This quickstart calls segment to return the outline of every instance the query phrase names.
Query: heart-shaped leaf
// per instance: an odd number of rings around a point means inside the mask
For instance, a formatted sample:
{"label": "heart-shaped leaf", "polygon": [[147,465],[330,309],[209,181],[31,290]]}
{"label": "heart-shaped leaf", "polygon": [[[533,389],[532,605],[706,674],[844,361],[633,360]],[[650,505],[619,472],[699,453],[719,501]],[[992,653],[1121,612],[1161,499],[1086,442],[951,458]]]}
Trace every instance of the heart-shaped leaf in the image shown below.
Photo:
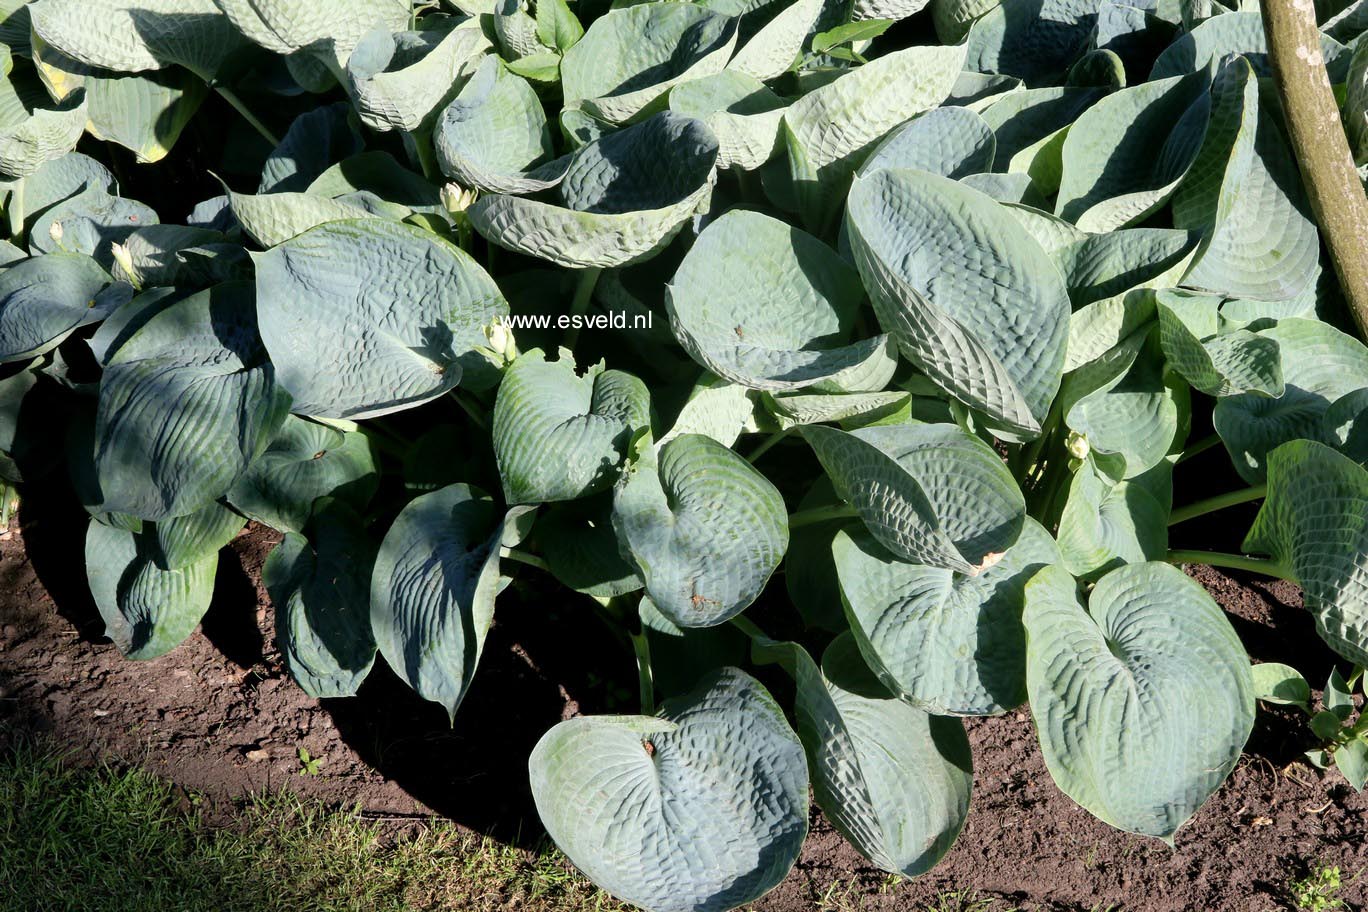
{"label": "heart-shaped leaf", "polygon": [[437,28],[393,33],[383,28],[371,30],[359,42],[347,61],[347,80],[362,123],[378,131],[399,130],[413,132],[428,125],[439,109],[474,70],[492,46],[474,21],[445,29]]}
{"label": "heart-shaped leaf", "polygon": [[782,558],[788,543],[787,515],[781,495],[772,483],[731,450],[706,436],[690,434],[675,437],[658,448],[649,445],[625,471],[615,493],[613,520],[624,554],[635,564],[649,595],[662,614],[681,627],[716,626],[741,612],[755,600]]}
{"label": "heart-shaped leaf", "polygon": [[1124,565],[1103,577],[1092,591],[1085,610],[1073,579],[1062,567],[1045,567],[1026,586],[1027,680],[1031,707],[1048,769],[1059,788],[1091,813],[1117,828],[1170,841],[1177,829],[1193,815],[1233,769],[1252,728],[1255,705],[1249,659],[1228,620],[1203,588],[1174,567],[1160,562]]}
{"label": "heart-shaped leaf", "polygon": [[457,386],[466,370],[493,370],[475,349],[487,343],[482,330],[508,309],[495,281],[463,250],[433,234],[414,227],[376,219],[332,222],[313,229],[265,253],[254,255],[261,334],[283,387],[294,397],[292,411],[313,416],[359,418],[388,414],[429,401]]}
{"label": "heart-shaped leaf", "polygon": [[90,257],[77,253],[54,253],[21,261],[0,272],[0,362],[27,360],[56,346],[78,328],[101,320],[130,299],[132,290],[128,285],[117,283]]}
{"label": "heart-shaped leaf", "polygon": [[601,362],[577,374],[572,352],[562,348],[558,361],[547,361],[539,348],[520,355],[506,371],[495,402],[492,435],[506,502],[513,504],[571,500],[604,490],[613,483],[633,435],[650,424],[650,394],[639,379],[622,371],[606,370]]}
{"label": "heart-shaped leaf", "polygon": [[[659,717],[633,716],[580,717],[559,723],[540,739],[529,760],[532,790],[540,818],[553,840],[579,869],[614,896],[653,912],[720,912],[753,901],[778,884],[795,861],[807,830],[808,774],[803,748],[775,701],[758,682],[735,668],[709,673],[690,694],[665,702]],[[763,803],[752,800],[758,793],[768,797]]]}
{"label": "heart-shaped leaf", "polygon": [[973,577],[941,568],[899,561],[865,532],[839,532],[832,547],[846,614],[860,651],[888,688],[928,712],[957,715],[991,715],[1020,705],[1025,699],[1025,633],[1021,623],[1025,583],[1044,565],[1060,562],[1060,554],[1049,534],[1035,521],[1027,519],[1017,540],[996,562]]}

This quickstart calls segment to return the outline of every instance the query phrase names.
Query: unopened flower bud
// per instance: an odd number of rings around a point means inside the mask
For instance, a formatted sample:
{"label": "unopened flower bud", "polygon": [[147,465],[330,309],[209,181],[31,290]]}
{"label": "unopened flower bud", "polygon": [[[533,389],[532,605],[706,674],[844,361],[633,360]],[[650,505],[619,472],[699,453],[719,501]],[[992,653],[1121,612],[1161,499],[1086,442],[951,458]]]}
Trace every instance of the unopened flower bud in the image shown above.
{"label": "unopened flower bud", "polygon": [[447,183],[441,189],[440,196],[443,206],[454,215],[463,213],[478,199],[478,191],[472,188],[465,188],[455,183]]}
{"label": "unopened flower bud", "polygon": [[1079,460],[1085,459],[1090,454],[1090,445],[1085,435],[1080,434],[1075,431],[1071,431],[1066,442],[1066,448],[1070,455]]}

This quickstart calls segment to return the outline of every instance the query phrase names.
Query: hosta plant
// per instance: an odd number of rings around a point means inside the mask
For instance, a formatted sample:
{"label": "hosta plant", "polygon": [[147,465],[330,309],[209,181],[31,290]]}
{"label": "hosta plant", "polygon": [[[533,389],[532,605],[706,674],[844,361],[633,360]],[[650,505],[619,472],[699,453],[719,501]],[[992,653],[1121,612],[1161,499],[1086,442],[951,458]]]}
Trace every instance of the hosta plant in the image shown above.
{"label": "hosta plant", "polygon": [[[192,633],[213,597],[218,551],[251,520],[284,533],[263,569],[285,668],[313,697],[353,696],[378,662],[453,719],[472,685],[504,588],[599,615],[636,659],[640,714],[575,717],[548,730],[529,758],[530,789],[546,829],[577,867],[612,894],[654,912],[729,909],[753,901],[785,877],[806,836],[809,797],[873,865],[910,878],[931,869],[953,845],[971,804],[972,761],[962,719],[1029,708],[1050,774],[1064,793],[1111,826],[1171,842],[1238,762],[1260,696],[1301,702],[1290,673],[1252,664],[1219,606],[1175,565],[1203,562],[1295,580],[1305,592],[1306,623],[1351,664],[1368,664],[1368,348],[1348,332],[1275,103],[1259,14],[1214,3],[1026,0],[710,0],[636,3],[601,0],[272,0],[14,0],[0,5],[0,173],[8,239],[0,243],[0,463],[6,497],[48,473],[90,512],[85,561],[91,593],[116,646],[132,659],[156,659]],[[1360,155],[1368,102],[1361,4],[1329,3],[1321,52]],[[1170,526],[1261,499],[1241,552],[1170,550]],[[1358,781],[1365,761],[1346,681],[1316,729]],[[1174,478],[1197,471],[1212,496],[1174,507]]]}

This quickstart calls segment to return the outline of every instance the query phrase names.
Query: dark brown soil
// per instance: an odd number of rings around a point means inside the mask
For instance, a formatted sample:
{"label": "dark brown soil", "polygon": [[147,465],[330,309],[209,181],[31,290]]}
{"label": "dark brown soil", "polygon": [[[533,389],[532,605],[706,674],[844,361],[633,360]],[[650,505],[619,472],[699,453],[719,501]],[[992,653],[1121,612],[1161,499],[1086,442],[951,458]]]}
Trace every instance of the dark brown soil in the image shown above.
{"label": "dark brown soil", "polygon": [[[259,570],[275,534],[253,527],[236,540],[220,561],[218,595],[200,631],[167,657],[144,663],[124,662],[107,640],[84,587],[77,527],[43,519],[42,505],[29,502],[24,530],[0,543],[0,741],[31,732],[68,749],[76,759],[140,763],[203,795],[210,813],[223,813],[248,792],[283,788],[339,806],[359,805],[369,816],[403,819],[437,813],[508,840],[530,842],[539,836],[527,786],[526,757],[539,735],[558,720],[581,711],[631,711],[633,698],[604,683],[632,674],[606,636],[584,636],[585,614],[566,601],[550,605],[521,598],[515,586],[502,603],[473,689],[451,728],[442,710],[415,697],[379,662],[358,699],[317,701],[305,697],[282,672]],[[1177,849],[1110,829],[1073,804],[1055,788],[1044,767],[1026,714],[967,722],[976,764],[976,792],[966,830],[940,867],[924,878],[892,887],[817,815],[798,867],[778,889],[756,905],[757,912],[797,912],[823,908],[919,910],[945,892],[963,890],[1025,909],[1250,912],[1291,908],[1286,884],[1317,864],[1338,864],[1351,884],[1340,894],[1353,910],[1368,904],[1368,796],[1355,794],[1337,772],[1320,773],[1298,759],[1312,739],[1296,713],[1262,710],[1246,755],[1228,783],[1177,836]],[[1300,593],[1288,584],[1259,582],[1203,568],[1194,572],[1228,611],[1255,659],[1288,661],[1322,681],[1333,662],[1299,607]],[[323,760],[321,775],[303,774],[298,749]]]}

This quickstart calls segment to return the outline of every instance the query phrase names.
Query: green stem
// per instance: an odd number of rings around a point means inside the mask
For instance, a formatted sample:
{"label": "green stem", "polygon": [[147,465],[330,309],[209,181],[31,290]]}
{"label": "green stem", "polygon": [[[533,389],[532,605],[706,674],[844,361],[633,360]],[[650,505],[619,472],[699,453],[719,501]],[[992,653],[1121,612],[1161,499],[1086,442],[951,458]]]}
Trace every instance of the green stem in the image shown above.
{"label": "green stem", "polygon": [[759,458],[784,439],[791,432],[792,427],[772,434],[763,441],[746,457],[748,462],[754,464]]}
{"label": "green stem", "polygon": [[638,672],[641,710],[641,715],[655,715],[655,707],[654,690],[649,641],[645,630],[629,635],[635,652]]}
{"label": "green stem", "polygon": [[439,184],[445,181],[437,162],[432,132],[428,129],[421,129],[413,133],[405,135],[407,141],[423,175],[427,180]]}
{"label": "green stem", "polygon": [[788,521],[790,530],[826,521],[852,518],[858,516],[858,512],[853,506],[846,504],[838,504],[829,506],[809,509],[790,514]]}
{"label": "green stem", "polygon": [[280,145],[281,141],[262,121],[258,119],[234,91],[224,86],[215,84],[213,88],[226,101],[237,110],[240,115],[262,136],[275,147]]}
{"label": "green stem", "polygon": [[571,306],[572,324],[566,333],[563,346],[572,350],[578,338],[580,329],[574,322],[574,317],[582,317],[588,310],[596,284],[603,269],[596,267],[590,267],[581,271],[575,291]]}
{"label": "green stem", "polygon": [[1219,435],[1214,432],[1187,447],[1177,459],[1175,464],[1179,464],[1221,444],[1221,439]]}
{"label": "green stem", "polygon": [[531,566],[546,572],[550,572],[550,568],[546,561],[539,557],[530,553],[509,547],[501,547],[500,552],[501,559],[505,559]]}
{"label": "green stem", "polygon": [[476,425],[485,431],[489,429],[488,423],[481,410],[474,404],[469,402],[461,394],[460,389],[451,389],[448,394],[461,408]]}
{"label": "green stem", "polygon": [[1167,562],[1175,564],[1192,563],[1248,571],[1283,579],[1290,579],[1290,570],[1274,560],[1227,553],[1196,550],[1170,550],[1165,558]]}
{"label": "green stem", "polygon": [[1040,435],[1026,446],[1020,464],[1022,472],[1034,470],[1046,445],[1054,435],[1061,416],[1061,405],[1062,397],[1057,396],[1052,404],[1042,425]]}
{"label": "green stem", "polygon": [[1267,495],[1267,484],[1261,484],[1252,487],[1218,495],[1172,510],[1168,525],[1171,526],[1228,507],[1263,498]]}

